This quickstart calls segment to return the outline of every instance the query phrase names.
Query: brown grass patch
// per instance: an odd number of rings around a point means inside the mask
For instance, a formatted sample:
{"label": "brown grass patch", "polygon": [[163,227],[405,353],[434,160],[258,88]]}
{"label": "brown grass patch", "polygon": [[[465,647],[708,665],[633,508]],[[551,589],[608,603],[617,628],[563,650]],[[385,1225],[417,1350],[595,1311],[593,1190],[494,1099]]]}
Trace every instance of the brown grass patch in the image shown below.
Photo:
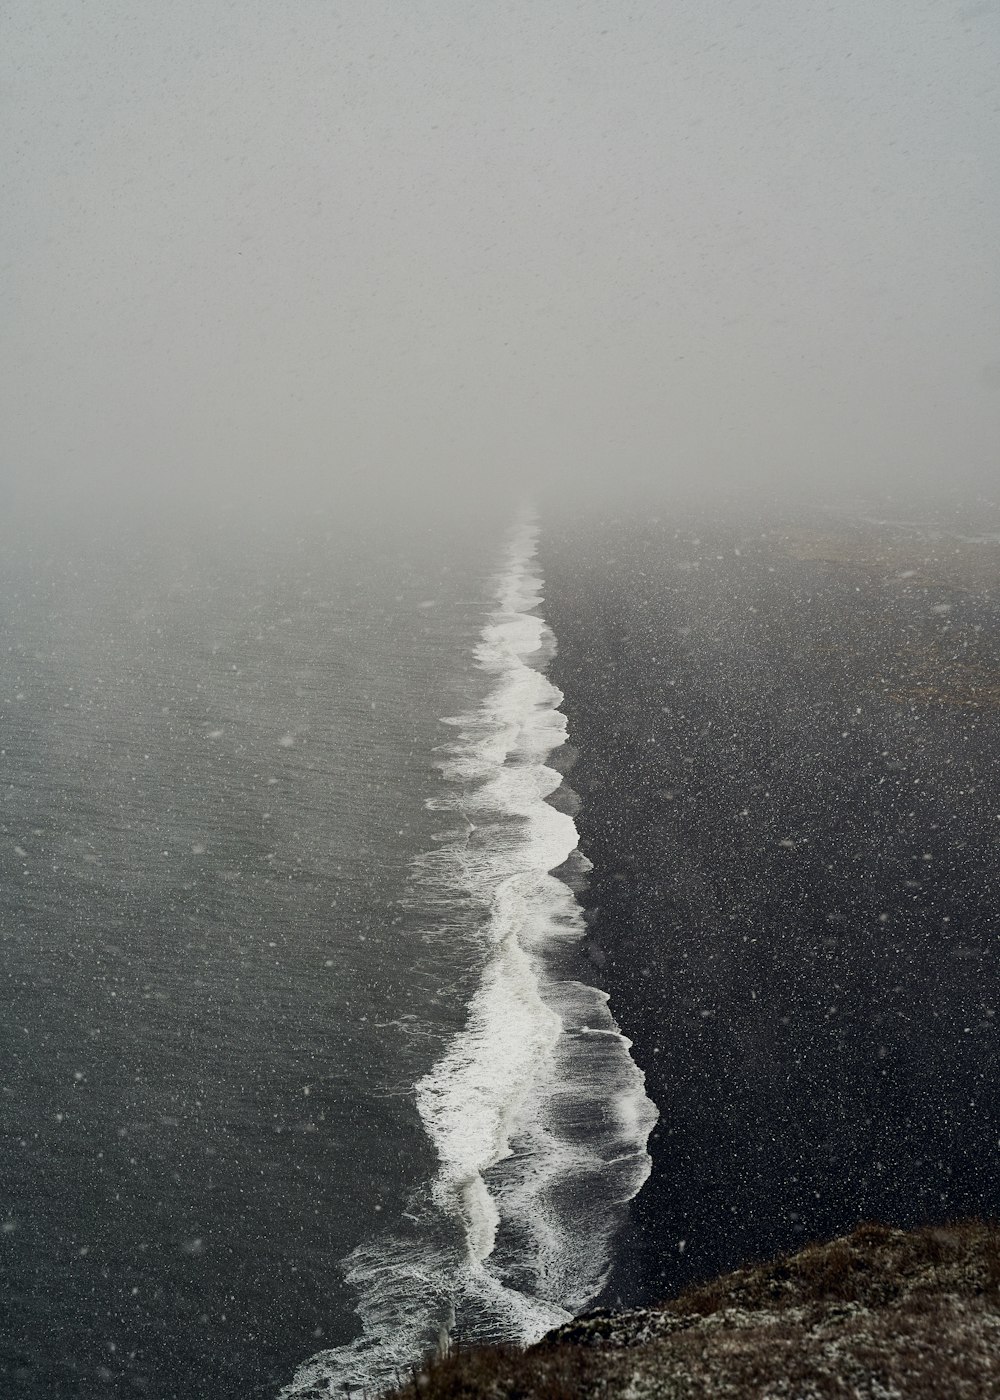
{"label": "brown grass patch", "polygon": [[945,655],[934,643],[900,649],[896,653],[896,668],[897,682],[887,694],[889,699],[898,703],[915,701],[923,704],[976,709],[1000,707],[1000,669],[980,662],[959,660],[952,655]]}
{"label": "brown grass patch", "polygon": [[804,1400],[882,1400],[894,1394],[913,1400],[981,1400],[1000,1395],[1000,1228],[975,1221],[905,1232],[874,1223],[863,1224],[850,1235],[756,1267],[747,1268],[688,1291],[662,1307],[623,1314],[600,1312],[574,1320],[525,1352],[503,1347],[476,1349],[429,1361],[395,1395],[395,1400],[641,1400],[744,1400],[752,1396],[794,1396]]}
{"label": "brown grass patch", "polygon": [[992,541],[957,538],[948,534],[935,538],[925,534],[846,526],[841,530],[819,531],[802,528],[788,532],[783,539],[786,554],[800,562],[821,564],[834,568],[853,568],[907,587],[942,587],[963,592],[988,592],[996,589],[1000,580],[1000,545]]}

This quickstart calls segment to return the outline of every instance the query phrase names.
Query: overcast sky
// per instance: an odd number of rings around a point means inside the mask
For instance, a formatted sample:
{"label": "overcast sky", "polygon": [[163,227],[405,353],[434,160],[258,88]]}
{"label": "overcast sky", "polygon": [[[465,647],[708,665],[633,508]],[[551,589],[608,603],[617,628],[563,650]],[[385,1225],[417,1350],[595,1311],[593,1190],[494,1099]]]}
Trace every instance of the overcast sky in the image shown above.
{"label": "overcast sky", "polygon": [[0,282],[0,470],[11,494],[30,478],[52,485],[169,481],[204,490],[254,493],[267,481],[336,496],[371,478],[382,484],[508,479],[685,481],[1000,476],[999,5],[926,0],[168,0],[0,0],[0,158],[4,182]]}

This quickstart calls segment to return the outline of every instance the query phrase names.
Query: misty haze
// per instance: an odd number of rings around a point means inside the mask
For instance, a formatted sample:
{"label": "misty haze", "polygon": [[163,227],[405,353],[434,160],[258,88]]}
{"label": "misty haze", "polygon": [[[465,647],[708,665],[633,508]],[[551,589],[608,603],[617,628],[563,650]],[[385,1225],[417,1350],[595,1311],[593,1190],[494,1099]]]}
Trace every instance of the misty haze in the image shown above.
{"label": "misty haze", "polygon": [[14,1400],[313,1400],[337,1396],[988,1396],[1000,1389],[1000,962],[1000,179],[1000,6],[948,0],[668,3],[234,0],[0,0],[0,146],[3,176],[0,351],[0,1391]]}

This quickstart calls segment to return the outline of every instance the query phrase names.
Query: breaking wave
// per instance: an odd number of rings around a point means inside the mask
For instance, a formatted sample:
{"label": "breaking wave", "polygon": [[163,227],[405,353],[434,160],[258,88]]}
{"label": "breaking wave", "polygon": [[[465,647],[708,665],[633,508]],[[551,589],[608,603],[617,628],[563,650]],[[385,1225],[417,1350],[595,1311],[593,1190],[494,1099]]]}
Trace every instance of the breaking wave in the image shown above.
{"label": "breaking wave", "polygon": [[462,819],[461,828],[421,860],[415,876],[473,911],[469,934],[477,940],[481,973],[463,1028],[414,1091],[421,1120],[438,1154],[438,1173],[413,1200],[399,1225],[362,1244],[346,1261],[346,1279],[356,1289],[363,1333],[356,1341],[311,1357],[281,1393],[282,1400],[341,1395],[356,1387],[373,1394],[392,1385],[431,1349],[457,1336],[464,1342],[503,1340],[525,1345],[579,1311],[602,1290],[625,1206],[650,1174],[647,1139],[657,1115],[602,991],[559,975],[560,952],[585,934],[582,911],[569,884],[551,872],[586,869],[573,818],[548,802],[564,780],[546,761],[567,739],[560,692],[541,669],[554,652],[554,640],[539,611],[543,587],[535,562],[537,528],[527,521],[512,532],[492,611],[476,651],[476,662],[493,680],[477,710],[448,721],[458,732],[442,763],[445,792],[430,801]]}

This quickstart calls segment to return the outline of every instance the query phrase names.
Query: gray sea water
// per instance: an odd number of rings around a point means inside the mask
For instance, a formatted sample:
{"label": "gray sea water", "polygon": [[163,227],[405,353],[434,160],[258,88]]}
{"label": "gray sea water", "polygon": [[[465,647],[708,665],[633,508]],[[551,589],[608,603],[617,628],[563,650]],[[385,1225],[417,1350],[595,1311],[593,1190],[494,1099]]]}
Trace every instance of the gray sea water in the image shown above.
{"label": "gray sea water", "polygon": [[549,872],[582,872],[572,818],[547,800],[563,782],[547,761],[566,738],[559,693],[543,673],[551,648],[531,522],[505,519],[464,528],[259,530],[151,528],[126,545],[78,540],[56,551],[6,550],[1,584],[0,1040],[4,1070],[0,1184],[0,1376],[5,1394],[25,1396],[291,1397],[378,1388],[444,1336],[532,1339],[600,1290],[624,1205],[645,1179],[652,1108],[601,993],[568,973],[567,953],[584,931],[570,886]]}

